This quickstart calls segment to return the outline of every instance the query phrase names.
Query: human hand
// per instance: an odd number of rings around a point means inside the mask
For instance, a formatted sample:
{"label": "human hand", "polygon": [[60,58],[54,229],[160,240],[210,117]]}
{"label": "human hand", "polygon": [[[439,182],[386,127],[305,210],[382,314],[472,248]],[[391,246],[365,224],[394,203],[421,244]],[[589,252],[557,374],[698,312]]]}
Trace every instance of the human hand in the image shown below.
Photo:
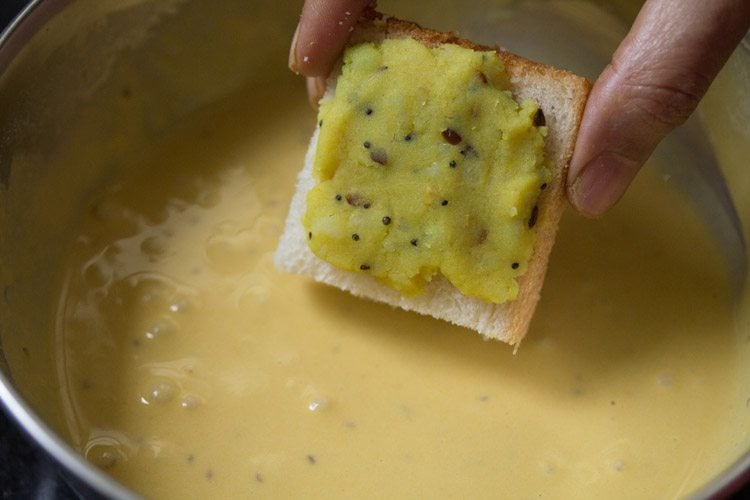
{"label": "human hand", "polygon": [[317,102],[324,95],[326,79],[340,54],[343,50],[354,26],[365,8],[369,5],[374,5],[374,0],[305,0],[300,20],[292,41],[289,57],[289,68],[307,78],[308,95],[313,106],[317,108]]}
{"label": "human hand", "polygon": [[[750,0],[647,0],[628,34],[616,51],[611,62],[595,82],[586,107],[568,174],[568,200],[580,213],[593,217],[601,216],[619,200],[638,171],[662,139],[692,113],[714,78],[750,27]],[[351,30],[364,9],[374,1],[368,0],[306,0],[292,45],[289,62],[291,69],[307,77],[309,95],[314,105],[325,91],[325,79],[346,43]]]}
{"label": "human hand", "polygon": [[694,110],[714,78],[750,27],[750,0],[647,0],[628,34],[618,47],[611,61],[594,84],[585,109],[568,174],[568,200],[580,213],[593,217],[601,216],[619,200],[638,171],[659,143],[671,130],[685,121]]}

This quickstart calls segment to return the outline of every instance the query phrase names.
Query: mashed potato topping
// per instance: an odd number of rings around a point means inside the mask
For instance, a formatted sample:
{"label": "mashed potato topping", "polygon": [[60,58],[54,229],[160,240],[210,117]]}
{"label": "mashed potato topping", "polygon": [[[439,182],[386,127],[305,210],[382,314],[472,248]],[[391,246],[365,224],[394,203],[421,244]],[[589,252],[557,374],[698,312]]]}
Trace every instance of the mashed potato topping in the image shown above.
{"label": "mashed potato topping", "polygon": [[348,49],[334,95],[321,103],[319,139],[314,174],[320,182],[308,195],[304,223],[311,249],[317,256],[347,271],[368,273],[405,294],[418,295],[432,278],[440,272],[465,294],[498,303],[516,298],[518,287],[515,279],[524,273],[535,243],[536,202],[550,175],[543,162],[545,128],[540,108],[530,100],[518,104],[508,90],[507,74],[496,53],[476,51],[448,44],[433,49],[411,39],[387,40],[378,45],[366,43]]}

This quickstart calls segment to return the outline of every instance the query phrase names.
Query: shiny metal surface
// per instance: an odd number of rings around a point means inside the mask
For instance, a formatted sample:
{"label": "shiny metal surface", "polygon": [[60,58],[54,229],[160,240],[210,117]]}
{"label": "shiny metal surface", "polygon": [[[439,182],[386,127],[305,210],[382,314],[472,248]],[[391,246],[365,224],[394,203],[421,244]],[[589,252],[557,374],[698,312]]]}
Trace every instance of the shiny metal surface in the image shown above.
{"label": "shiny metal surface", "polygon": [[[0,340],[0,402],[4,405],[8,412],[30,436],[74,477],[90,488],[93,492],[110,498],[121,499],[137,498],[134,494],[91,465],[54,432],[51,428],[29,405],[17,389],[5,357],[1,337]],[[0,35],[0,77],[31,38],[37,34],[53,16],[68,5],[70,0],[32,0],[16,18]],[[3,169],[3,163],[0,158],[0,182],[7,190],[9,181],[10,172]],[[3,297],[7,300],[8,288],[3,290]]]}

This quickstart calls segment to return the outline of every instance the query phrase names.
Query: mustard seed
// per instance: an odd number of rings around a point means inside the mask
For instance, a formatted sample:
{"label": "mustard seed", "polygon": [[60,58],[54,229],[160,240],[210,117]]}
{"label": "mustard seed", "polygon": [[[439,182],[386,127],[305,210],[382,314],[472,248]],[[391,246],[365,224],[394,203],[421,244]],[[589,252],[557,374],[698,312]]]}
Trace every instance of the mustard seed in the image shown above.
{"label": "mustard seed", "polygon": [[546,119],[542,109],[540,108],[539,108],[534,116],[533,121],[534,126],[538,127],[547,125],[546,124]]}
{"label": "mustard seed", "polygon": [[538,215],[538,207],[536,204],[532,209],[529,220],[528,221],[528,228],[530,229],[534,227],[537,221]]}

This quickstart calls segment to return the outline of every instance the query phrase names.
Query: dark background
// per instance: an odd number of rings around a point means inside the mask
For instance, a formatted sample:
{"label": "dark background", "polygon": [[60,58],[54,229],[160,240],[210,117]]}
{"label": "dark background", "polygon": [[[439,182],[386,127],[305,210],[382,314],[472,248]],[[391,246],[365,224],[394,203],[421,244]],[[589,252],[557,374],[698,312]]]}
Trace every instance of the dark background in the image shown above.
{"label": "dark background", "polygon": [[10,21],[22,8],[27,2],[29,0],[0,0],[0,28],[4,28]]}
{"label": "dark background", "polygon": [[[3,499],[72,499],[79,498],[62,478],[59,466],[30,440],[18,427],[12,417],[8,417],[6,408],[0,404],[0,494]],[[0,0],[0,31],[4,29],[26,4],[28,0]]]}

